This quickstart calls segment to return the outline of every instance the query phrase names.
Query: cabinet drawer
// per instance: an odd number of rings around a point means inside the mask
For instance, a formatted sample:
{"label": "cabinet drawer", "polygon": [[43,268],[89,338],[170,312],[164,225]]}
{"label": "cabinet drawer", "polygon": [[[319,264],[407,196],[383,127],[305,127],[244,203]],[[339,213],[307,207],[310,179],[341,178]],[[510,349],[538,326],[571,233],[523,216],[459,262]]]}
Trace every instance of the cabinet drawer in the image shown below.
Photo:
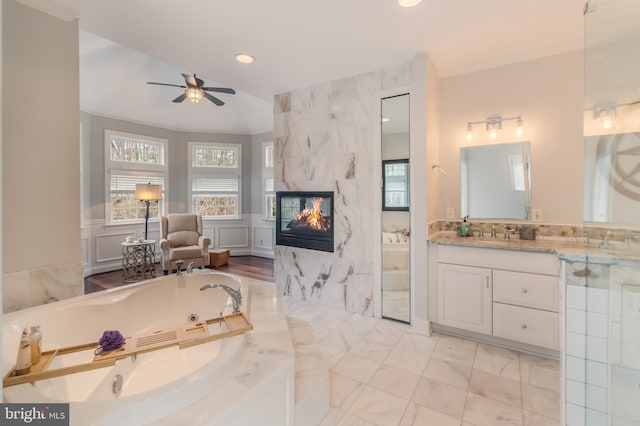
{"label": "cabinet drawer", "polygon": [[559,282],[557,277],[498,270],[493,270],[493,301],[498,302],[512,304],[527,307],[547,310],[558,312],[558,292]]}
{"label": "cabinet drawer", "polygon": [[558,327],[559,321],[557,313],[515,306],[498,303],[493,303],[493,335],[499,337],[556,350],[559,348],[559,341],[558,337],[559,333]]}

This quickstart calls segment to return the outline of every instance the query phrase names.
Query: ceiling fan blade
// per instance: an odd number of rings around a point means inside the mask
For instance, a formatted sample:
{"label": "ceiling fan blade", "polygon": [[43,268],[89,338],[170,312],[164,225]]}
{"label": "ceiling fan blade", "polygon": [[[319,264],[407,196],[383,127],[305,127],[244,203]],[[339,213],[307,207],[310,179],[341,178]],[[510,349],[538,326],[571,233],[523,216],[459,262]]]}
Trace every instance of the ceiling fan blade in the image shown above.
{"label": "ceiling fan blade", "polygon": [[224,105],[224,102],[208,93],[204,92],[202,92],[206,98],[218,106],[220,106]]}
{"label": "ceiling fan blade", "polygon": [[210,91],[224,93],[230,94],[234,94],[236,93],[234,89],[229,88],[213,87],[202,87],[201,89],[205,91]]}
{"label": "ceiling fan blade", "polygon": [[189,75],[185,74],[182,74],[183,78],[184,76],[185,81],[189,87],[198,87],[197,82],[194,76]]}
{"label": "ceiling fan blade", "polygon": [[147,84],[157,85],[168,86],[175,87],[186,88],[186,86],[173,84],[162,83],[152,82],[147,82]]}
{"label": "ceiling fan blade", "polygon": [[196,79],[197,87],[201,88],[204,85],[204,81],[201,79],[196,77],[195,73],[194,76],[195,81]]}
{"label": "ceiling fan blade", "polygon": [[186,93],[182,93],[181,95],[175,98],[172,102],[177,103],[179,103],[185,100],[186,98]]}

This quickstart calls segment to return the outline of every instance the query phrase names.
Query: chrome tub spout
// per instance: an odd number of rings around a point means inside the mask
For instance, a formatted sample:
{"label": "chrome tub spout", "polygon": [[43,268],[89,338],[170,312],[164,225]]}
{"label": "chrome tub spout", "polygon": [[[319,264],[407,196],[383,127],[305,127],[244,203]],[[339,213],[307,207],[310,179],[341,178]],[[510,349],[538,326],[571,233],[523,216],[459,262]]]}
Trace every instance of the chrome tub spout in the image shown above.
{"label": "chrome tub spout", "polygon": [[210,288],[216,288],[221,289],[227,292],[231,296],[233,305],[233,313],[240,313],[240,306],[242,303],[242,295],[240,291],[223,284],[208,284],[201,287],[199,291],[203,291]]}

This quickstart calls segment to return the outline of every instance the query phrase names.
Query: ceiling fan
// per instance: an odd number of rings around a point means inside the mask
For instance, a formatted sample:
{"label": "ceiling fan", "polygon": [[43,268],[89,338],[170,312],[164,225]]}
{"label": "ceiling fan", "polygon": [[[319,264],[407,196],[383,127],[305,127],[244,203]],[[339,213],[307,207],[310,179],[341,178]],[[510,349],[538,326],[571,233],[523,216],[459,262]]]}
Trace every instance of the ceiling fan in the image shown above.
{"label": "ceiling fan", "polygon": [[163,83],[151,82],[147,82],[148,84],[178,87],[185,89],[184,93],[174,99],[172,102],[179,103],[188,98],[193,103],[197,103],[204,97],[218,106],[224,105],[224,102],[218,98],[206,92],[209,91],[230,94],[236,94],[235,90],[230,88],[214,87],[204,87],[204,81],[196,77],[195,72],[193,76],[185,74],[182,74],[185,80],[186,86],[182,85]]}

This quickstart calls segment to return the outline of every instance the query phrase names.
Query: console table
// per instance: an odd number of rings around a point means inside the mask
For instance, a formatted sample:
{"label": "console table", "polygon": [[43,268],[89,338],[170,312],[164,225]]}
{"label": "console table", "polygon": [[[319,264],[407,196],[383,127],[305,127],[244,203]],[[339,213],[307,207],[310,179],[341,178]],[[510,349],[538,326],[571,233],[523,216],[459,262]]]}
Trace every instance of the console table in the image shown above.
{"label": "console table", "polygon": [[150,278],[155,276],[155,240],[143,240],[145,241],[125,242],[121,243],[122,247],[122,260],[123,282],[135,282],[139,280],[144,279],[149,275]]}

